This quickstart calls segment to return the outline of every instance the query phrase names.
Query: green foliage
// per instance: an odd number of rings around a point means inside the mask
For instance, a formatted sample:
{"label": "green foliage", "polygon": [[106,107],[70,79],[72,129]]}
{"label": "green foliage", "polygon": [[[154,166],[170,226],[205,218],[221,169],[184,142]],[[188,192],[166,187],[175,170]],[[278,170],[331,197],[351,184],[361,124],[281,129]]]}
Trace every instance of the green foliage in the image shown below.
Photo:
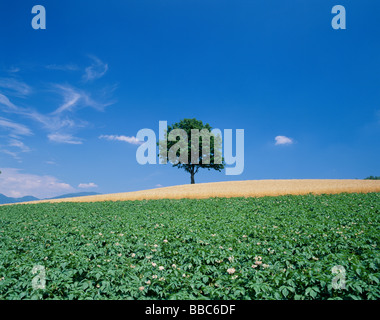
{"label": "green foliage", "polygon": [[380,180],[380,176],[372,176],[372,175],[368,177],[363,180]]}
{"label": "green foliage", "polygon": [[[187,148],[188,155],[186,164],[180,162],[172,164],[176,168],[183,169],[191,175],[191,183],[195,183],[194,176],[200,168],[210,170],[212,169],[220,172],[224,167],[225,163],[223,158],[220,154],[220,162],[219,160],[217,151],[222,149],[222,144],[221,137],[211,134],[212,127],[208,123],[203,125],[203,122],[194,118],[195,119],[184,119],[179,122],[169,126],[165,135],[165,141],[167,141],[166,147],[159,142],[158,144],[160,149],[160,159],[164,159],[168,161],[170,152],[169,152],[172,147],[178,143],[182,150]],[[188,139],[187,146],[182,144],[184,143],[178,139],[175,141],[168,141],[168,136],[174,129],[181,129],[186,132]],[[210,136],[209,140],[201,138],[199,140],[195,140],[191,132],[192,129],[200,130],[207,130]],[[192,150],[196,150],[197,148],[199,152],[197,163],[192,163],[191,156]],[[203,147],[209,148],[209,152],[204,152]],[[179,158],[180,154],[179,149],[176,154]],[[210,161],[203,161],[207,159]]]}
{"label": "green foliage", "polygon": [[[197,200],[162,200],[84,203],[52,203],[4,206],[0,207],[0,299],[230,299],[380,299],[380,256],[379,251],[380,193],[358,194],[287,196],[256,198],[217,198]],[[43,265],[46,271],[46,289],[33,289],[31,282],[34,276],[31,272],[35,265]],[[332,268],[338,265],[345,268],[345,289],[334,289]]]}

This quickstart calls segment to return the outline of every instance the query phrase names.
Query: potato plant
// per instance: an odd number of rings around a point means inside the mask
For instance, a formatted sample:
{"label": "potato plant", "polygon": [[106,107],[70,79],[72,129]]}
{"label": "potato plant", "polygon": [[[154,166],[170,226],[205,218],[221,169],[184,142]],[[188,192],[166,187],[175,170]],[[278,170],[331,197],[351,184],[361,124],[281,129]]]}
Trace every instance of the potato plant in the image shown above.
{"label": "potato plant", "polygon": [[[216,198],[197,200],[160,200],[83,203],[52,203],[0,206],[0,299],[221,299],[225,300],[242,299],[380,299],[380,255],[379,251],[380,229],[380,193],[356,194],[287,196],[255,198]],[[44,286],[33,285],[40,277],[43,268]]]}

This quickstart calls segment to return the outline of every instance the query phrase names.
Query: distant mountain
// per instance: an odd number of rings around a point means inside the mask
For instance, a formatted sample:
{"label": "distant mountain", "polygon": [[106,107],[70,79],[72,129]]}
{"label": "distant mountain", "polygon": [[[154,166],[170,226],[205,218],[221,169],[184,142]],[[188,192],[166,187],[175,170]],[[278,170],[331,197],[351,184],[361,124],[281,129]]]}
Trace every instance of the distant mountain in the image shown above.
{"label": "distant mountain", "polygon": [[[40,200],[42,200],[35,197],[31,196],[26,196],[18,198],[16,198],[8,197],[2,194],[0,194],[0,204],[4,204],[15,203],[33,201]],[[81,192],[77,193],[74,193],[66,194],[51,198],[43,199],[43,200],[56,199],[69,198],[74,197],[89,196],[94,195],[98,195],[101,193],[91,192]]]}
{"label": "distant mountain", "polygon": [[93,192],[81,192],[77,193],[74,193],[66,194],[51,198],[45,199],[43,200],[56,199],[68,198],[75,197],[90,196],[94,195],[98,195],[101,193]]}
{"label": "distant mountain", "polygon": [[0,204],[14,203],[23,202],[39,200],[38,198],[31,196],[27,196],[19,198],[8,197],[2,194],[0,194]]}

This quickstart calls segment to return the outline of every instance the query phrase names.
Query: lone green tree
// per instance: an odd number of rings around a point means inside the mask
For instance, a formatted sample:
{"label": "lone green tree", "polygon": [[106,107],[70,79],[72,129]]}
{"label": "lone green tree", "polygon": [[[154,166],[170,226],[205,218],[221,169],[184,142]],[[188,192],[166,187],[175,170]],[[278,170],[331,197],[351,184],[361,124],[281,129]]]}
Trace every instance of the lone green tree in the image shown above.
{"label": "lone green tree", "polygon": [[201,121],[194,118],[192,119],[184,119],[167,127],[163,140],[158,141],[159,149],[159,155],[161,163],[171,162],[173,167],[183,169],[190,174],[191,184],[195,184],[195,174],[201,169],[215,170],[220,172],[225,167],[225,162],[222,156],[222,142],[221,133],[217,132],[212,132],[212,127],[207,123],[205,124]]}

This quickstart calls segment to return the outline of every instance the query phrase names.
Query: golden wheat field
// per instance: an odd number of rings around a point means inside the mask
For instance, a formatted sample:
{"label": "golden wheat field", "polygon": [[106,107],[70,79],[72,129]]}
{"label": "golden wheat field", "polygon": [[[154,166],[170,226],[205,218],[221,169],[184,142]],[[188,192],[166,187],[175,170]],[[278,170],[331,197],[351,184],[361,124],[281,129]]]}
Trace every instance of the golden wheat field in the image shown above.
{"label": "golden wheat field", "polygon": [[86,202],[109,201],[116,201],[154,199],[172,199],[191,198],[196,199],[216,197],[256,197],[286,195],[319,194],[356,193],[380,192],[380,180],[361,180],[341,179],[337,180],[321,179],[310,179],[300,180],[297,179],[293,180],[256,180],[204,183],[164,187],[146,190],[122,193],[107,194],[101,195],[38,201],[28,202],[33,203],[49,202],[53,203],[62,202]]}

